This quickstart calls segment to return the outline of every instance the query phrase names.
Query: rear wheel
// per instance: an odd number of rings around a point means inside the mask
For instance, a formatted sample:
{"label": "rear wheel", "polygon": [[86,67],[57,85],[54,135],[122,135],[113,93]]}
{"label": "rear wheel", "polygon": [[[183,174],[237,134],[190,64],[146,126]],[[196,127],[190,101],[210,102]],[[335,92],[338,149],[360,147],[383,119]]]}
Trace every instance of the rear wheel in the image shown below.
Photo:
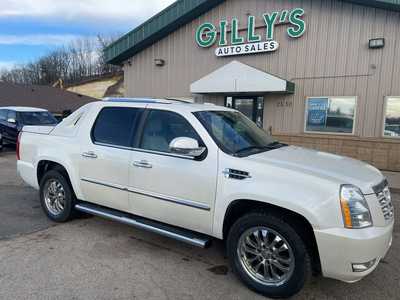
{"label": "rear wheel", "polygon": [[73,209],[75,198],[70,185],[67,180],[62,173],[55,170],[51,170],[45,174],[40,184],[40,198],[42,207],[47,216],[52,220],[56,222],[65,222],[69,220],[73,217]]}
{"label": "rear wheel", "polygon": [[234,271],[247,286],[253,290],[268,297],[275,298],[284,298],[292,296],[302,289],[306,280],[311,273],[311,265],[305,244],[293,228],[287,223],[273,214],[263,213],[250,213],[238,219],[229,232],[227,243],[230,262]]}

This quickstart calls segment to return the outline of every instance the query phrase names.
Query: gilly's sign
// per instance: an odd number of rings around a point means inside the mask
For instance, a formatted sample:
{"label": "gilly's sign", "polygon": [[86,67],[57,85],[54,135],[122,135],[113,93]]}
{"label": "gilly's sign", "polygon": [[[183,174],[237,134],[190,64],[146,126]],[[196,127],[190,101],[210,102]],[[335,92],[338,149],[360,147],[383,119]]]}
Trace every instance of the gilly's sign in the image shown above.
{"label": "gilly's sign", "polygon": [[[239,31],[239,22],[237,18],[232,18],[230,22],[227,20],[221,20],[217,26],[212,23],[207,22],[199,26],[196,32],[196,41],[199,46],[205,48],[211,47],[218,41],[218,47],[215,51],[216,56],[224,56],[241,55],[275,51],[279,48],[279,43],[274,39],[275,25],[288,24],[287,33],[291,38],[299,38],[305,33],[306,27],[305,21],[302,18],[305,12],[302,8],[295,8],[290,11],[286,10],[262,14],[263,24],[266,30],[264,35],[256,33],[256,16],[248,16],[247,25],[247,35],[242,35]],[[228,41],[228,34],[230,31],[230,41]]]}

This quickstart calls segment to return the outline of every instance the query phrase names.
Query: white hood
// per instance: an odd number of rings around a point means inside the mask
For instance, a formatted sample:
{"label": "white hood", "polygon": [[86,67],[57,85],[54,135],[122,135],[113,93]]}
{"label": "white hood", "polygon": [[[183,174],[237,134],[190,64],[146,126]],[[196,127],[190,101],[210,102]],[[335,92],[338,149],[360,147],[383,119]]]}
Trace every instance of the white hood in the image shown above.
{"label": "white hood", "polygon": [[384,178],[380,171],[370,165],[360,161],[350,158],[323,152],[293,146],[289,146],[266,152],[250,156],[247,158],[255,162],[266,164],[272,164],[289,170],[306,173],[343,184],[352,184],[358,186],[365,194],[369,194],[373,193],[372,187],[381,182]]}

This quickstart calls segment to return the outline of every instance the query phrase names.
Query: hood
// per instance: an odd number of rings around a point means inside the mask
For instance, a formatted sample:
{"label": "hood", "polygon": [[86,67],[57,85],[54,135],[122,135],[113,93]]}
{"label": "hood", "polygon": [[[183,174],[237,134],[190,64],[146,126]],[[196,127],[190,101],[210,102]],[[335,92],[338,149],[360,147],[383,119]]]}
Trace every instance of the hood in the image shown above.
{"label": "hood", "polygon": [[340,184],[352,184],[360,188],[364,194],[369,194],[373,193],[372,187],[380,183],[384,178],[380,171],[368,164],[354,159],[324,152],[292,146],[289,146],[247,157],[247,159],[263,164],[272,164],[276,166],[297,172],[307,173],[325,179],[334,181]]}

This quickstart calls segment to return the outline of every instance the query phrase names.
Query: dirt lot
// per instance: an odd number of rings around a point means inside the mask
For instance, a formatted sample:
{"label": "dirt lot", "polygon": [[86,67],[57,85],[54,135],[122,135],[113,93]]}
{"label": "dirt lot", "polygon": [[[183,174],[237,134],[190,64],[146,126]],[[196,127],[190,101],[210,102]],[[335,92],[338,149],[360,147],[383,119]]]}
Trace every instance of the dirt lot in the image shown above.
{"label": "dirt lot", "polygon": [[[123,225],[92,217],[85,218],[57,226],[46,219],[42,213],[38,200],[37,192],[25,186],[16,175],[14,153],[0,153],[0,299],[247,299],[265,299],[250,291],[240,283],[227,266],[222,243],[216,241],[210,249],[200,249]],[[388,255],[373,274],[356,284],[347,284],[323,278],[313,278],[295,299],[399,299],[400,291],[400,229],[396,224],[393,246]],[[400,195],[394,195],[396,208],[400,203]]]}

